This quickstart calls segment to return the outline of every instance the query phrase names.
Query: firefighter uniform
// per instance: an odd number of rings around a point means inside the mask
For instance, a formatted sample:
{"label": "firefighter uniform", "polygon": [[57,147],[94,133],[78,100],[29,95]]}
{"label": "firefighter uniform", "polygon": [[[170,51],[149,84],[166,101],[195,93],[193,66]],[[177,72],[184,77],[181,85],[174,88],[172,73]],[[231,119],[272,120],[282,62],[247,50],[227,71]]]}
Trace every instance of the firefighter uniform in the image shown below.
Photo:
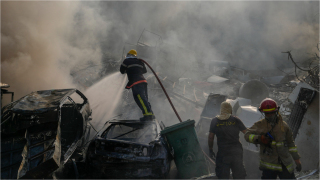
{"label": "firefighter uniform", "polygon": [[[270,123],[266,119],[262,119],[254,124],[245,134],[245,138],[248,142],[256,144],[260,144],[260,168],[263,172],[262,179],[272,179],[277,177],[277,175],[282,179],[295,179],[293,171],[294,170],[292,158],[295,160],[299,160],[300,156],[297,150],[290,127],[282,119],[281,115],[278,113],[278,122],[272,127]],[[274,139],[268,144],[261,143],[261,136],[263,136],[269,132]]]}
{"label": "firefighter uniform", "polygon": [[147,72],[146,68],[144,63],[139,60],[136,56],[128,56],[129,54],[132,50],[128,53],[127,57],[126,57],[120,67],[120,71],[122,74],[126,73],[129,81],[128,82],[125,88],[128,89],[132,89],[133,96],[135,101],[141,110],[145,118],[147,118],[152,119],[154,116],[151,107],[150,103],[148,102],[147,83],[146,79],[144,78],[143,74]]}

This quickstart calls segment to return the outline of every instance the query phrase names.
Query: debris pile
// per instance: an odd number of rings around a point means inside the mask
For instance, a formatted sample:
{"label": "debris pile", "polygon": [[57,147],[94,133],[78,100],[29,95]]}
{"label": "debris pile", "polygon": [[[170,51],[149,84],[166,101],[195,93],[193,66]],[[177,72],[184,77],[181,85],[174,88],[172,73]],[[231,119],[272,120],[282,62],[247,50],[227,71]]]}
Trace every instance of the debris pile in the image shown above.
{"label": "debris pile", "polygon": [[[122,89],[123,98],[119,110],[118,120],[107,121],[101,132],[97,132],[96,141],[90,141],[90,131],[91,109],[86,97],[79,91],[74,89],[39,91],[30,94],[2,108],[1,121],[1,132],[2,178],[47,178],[48,176],[56,178],[78,178],[107,177],[112,174],[106,171],[112,170],[113,174],[122,173],[122,178],[142,177],[166,178],[170,175],[171,150],[165,148],[163,138],[159,136],[160,130],[172,124],[174,115],[154,75],[150,73],[145,75],[148,82],[149,98],[158,120],[152,124],[155,128],[150,128],[143,124],[136,124],[130,120],[139,117],[140,112],[133,99],[131,90]],[[195,128],[200,145],[204,152],[208,154],[208,133],[211,121],[219,112],[221,102],[228,101],[232,105],[233,113],[241,119],[246,127],[250,127],[257,121],[264,118],[258,109],[261,100],[267,97],[274,99],[280,107],[280,113],[292,130],[295,141],[301,156],[303,171],[295,174],[298,179],[319,179],[319,65],[307,68],[302,68],[295,63],[290,52],[286,52],[294,65],[294,74],[275,69],[281,74],[271,74],[258,75],[259,73],[232,66],[228,62],[220,61],[212,61],[207,67],[190,51],[177,47],[164,46],[160,35],[156,35],[155,43],[145,41],[143,34],[152,32],[144,30],[136,46],[141,58],[147,60],[157,69],[157,73],[166,89],[184,120],[189,119],[195,119],[196,124]],[[124,55],[119,60],[111,55],[107,55],[101,64],[90,63],[83,65],[79,65],[72,70],[71,75],[79,87],[86,89],[102,79],[108,73],[118,71]],[[244,151],[244,162],[247,167],[251,166],[258,167],[259,151],[259,146],[248,143],[240,136]],[[260,178],[261,174],[258,168],[247,168],[247,178]],[[202,176],[195,179],[216,179],[213,162],[209,166],[210,174]],[[113,165],[118,163],[127,164],[126,168],[130,170],[126,174],[118,169],[114,169]],[[173,60],[180,56],[193,59],[192,63],[184,64]],[[103,173],[89,174],[83,174],[90,164],[92,172],[99,168],[103,168]],[[13,99],[14,93],[6,90],[10,85],[1,83],[1,94],[11,94]],[[82,98],[82,103],[78,102],[71,97],[74,92]],[[134,142],[143,136],[145,142]],[[115,133],[112,138],[107,139],[111,131]],[[112,131],[111,127],[117,127],[117,131]],[[216,143],[213,151],[217,151]]]}

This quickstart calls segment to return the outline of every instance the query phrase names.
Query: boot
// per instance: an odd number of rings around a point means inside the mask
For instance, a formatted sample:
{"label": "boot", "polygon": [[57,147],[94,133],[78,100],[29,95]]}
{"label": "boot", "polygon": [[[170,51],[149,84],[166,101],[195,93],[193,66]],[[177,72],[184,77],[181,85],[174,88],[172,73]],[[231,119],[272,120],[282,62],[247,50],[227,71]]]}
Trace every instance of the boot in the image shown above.
{"label": "boot", "polygon": [[145,116],[141,118],[140,117],[140,121],[144,121],[151,120],[155,119],[155,116],[153,115],[149,115]]}

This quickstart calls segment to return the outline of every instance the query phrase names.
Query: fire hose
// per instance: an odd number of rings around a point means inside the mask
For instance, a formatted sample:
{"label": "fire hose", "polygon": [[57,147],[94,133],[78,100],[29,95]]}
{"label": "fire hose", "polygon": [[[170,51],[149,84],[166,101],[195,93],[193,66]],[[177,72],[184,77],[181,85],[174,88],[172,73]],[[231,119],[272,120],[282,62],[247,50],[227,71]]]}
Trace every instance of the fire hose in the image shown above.
{"label": "fire hose", "polygon": [[150,65],[145,61],[142,59],[138,59],[147,65],[151,70],[157,79],[159,83],[167,98],[171,106],[180,122],[182,122],[182,121],[174,106],[173,105],[171,100],[166,91],[157,75]]}
{"label": "fire hose", "polygon": [[[157,75],[150,65],[145,61],[142,59],[138,59],[147,65],[151,70],[155,76],[160,85],[166,96],[171,106],[180,122],[182,122],[182,121],[172,102],[165,89]],[[202,149],[202,151],[207,158],[215,165],[215,163]]]}

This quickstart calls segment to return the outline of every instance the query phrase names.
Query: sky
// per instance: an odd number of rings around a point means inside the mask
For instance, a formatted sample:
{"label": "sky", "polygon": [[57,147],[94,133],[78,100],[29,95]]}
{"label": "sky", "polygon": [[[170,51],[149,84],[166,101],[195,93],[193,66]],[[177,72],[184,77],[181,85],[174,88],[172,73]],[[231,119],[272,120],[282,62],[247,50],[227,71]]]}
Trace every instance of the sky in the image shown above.
{"label": "sky", "polygon": [[[196,52],[196,56],[189,59],[184,57],[175,59],[177,63],[185,64],[196,59],[201,59],[205,64],[213,60],[229,61],[232,65],[250,70],[265,69],[271,69],[277,67],[293,67],[287,60],[287,56],[281,52],[291,50],[294,58],[298,61],[302,61],[317,53],[316,46],[319,41],[319,1],[273,1],[269,2],[255,1],[211,1],[207,2],[195,1],[128,1],[100,1],[49,1],[1,1],[1,82],[11,85],[9,90],[15,92],[15,100],[27,94],[37,90],[68,88],[76,87],[70,74],[71,70],[78,65],[90,62],[100,63],[108,53],[120,58],[124,45],[130,43],[135,45],[144,29],[160,35],[163,41],[163,46],[172,47],[179,47],[191,52]],[[8,99],[4,98],[4,104],[8,103]]]}

